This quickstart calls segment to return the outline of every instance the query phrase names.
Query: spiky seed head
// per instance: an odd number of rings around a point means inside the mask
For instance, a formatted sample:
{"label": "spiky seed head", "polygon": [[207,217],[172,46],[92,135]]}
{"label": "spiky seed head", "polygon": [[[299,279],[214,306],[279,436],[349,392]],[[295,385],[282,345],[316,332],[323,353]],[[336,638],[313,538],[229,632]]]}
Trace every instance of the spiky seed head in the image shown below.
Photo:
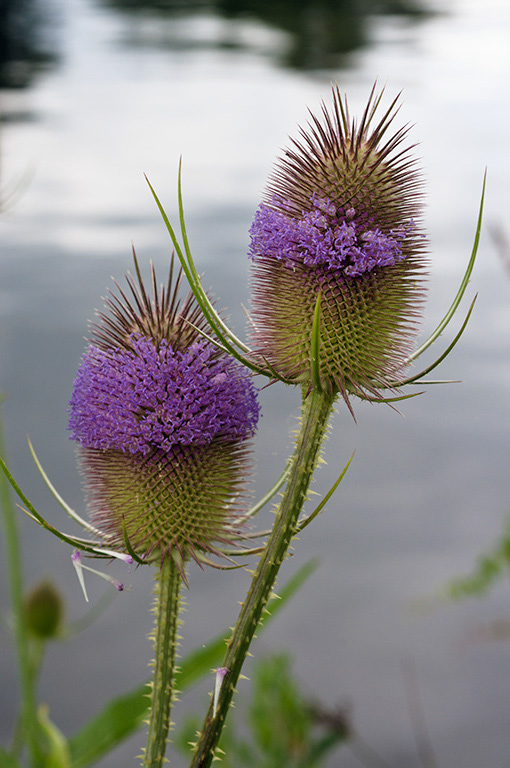
{"label": "spiky seed head", "polygon": [[408,134],[405,127],[390,135],[390,127],[397,113],[397,100],[378,118],[382,95],[373,90],[360,122],[350,119],[346,102],[335,87],[331,111],[323,105],[321,120],[313,115],[309,125],[278,162],[265,197],[256,214],[251,229],[253,329],[252,342],[259,353],[285,378],[309,386],[311,382],[310,352],[314,312],[320,293],[320,373],[322,385],[345,396],[377,394],[400,372],[413,343],[424,300],[425,243],[420,226],[421,184],[409,146],[402,145]]}
{"label": "spiky seed head", "polygon": [[259,412],[255,391],[243,368],[202,336],[203,320],[191,296],[180,306],[171,271],[167,285],[159,288],[152,272],[152,297],[146,291],[135,260],[138,282],[127,276],[129,294],[120,287],[106,299],[107,312],[99,315],[99,322],[93,326],[91,342],[82,359],[69,405],[71,438],[78,442],[81,467],[93,524],[102,531],[112,547],[129,549],[148,563],[172,556],[180,565],[191,557],[200,561],[207,553],[218,554],[218,546],[239,537],[245,476],[249,465],[249,439],[256,429]]}

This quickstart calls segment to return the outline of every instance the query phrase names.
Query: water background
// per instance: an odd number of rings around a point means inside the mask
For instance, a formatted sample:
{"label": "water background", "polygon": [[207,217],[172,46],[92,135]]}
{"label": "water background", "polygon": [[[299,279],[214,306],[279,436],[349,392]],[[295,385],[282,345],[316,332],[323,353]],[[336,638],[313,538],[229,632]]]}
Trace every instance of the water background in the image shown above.
{"label": "water background", "polygon": [[[0,388],[8,395],[3,409],[11,468],[40,511],[65,531],[73,528],[49,497],[30,460],[25,437],[29,434],[50,477],[70,504],[83,511],[80,482],[66,428],[66,405],[83,348],[87,325],[111,281],[129,269],[132,242],[143,265],[152,259],[162,277],[167,269],[170,244],[142,175],[146,172],[174,221],[176,217],[176,171],[182,154],[185,206],[193,253],[202,272],[241,333],[245,324],[241,304],[248,303],[248,230],[274,158],[308,113],[329,97],[331,80],[348,94],[351,111],[359,114],[376,79],[391,98],[403,89],[402,122],[411,122],[427,184],[426,220],[431,242],[431,287],[423,335],[435,327],[455,293],[471,247],[484,168],[489,170],[485,226],[478,262],[467,295],[479,297],[465,338],[441,368],[441,376],[464,382],[434,388],[401,406],[403,417],[386,406],[357,405],[357,425],[340,406],[314,490],[325,493],[354,448],[357,456],[333,501],[297,543],[281,574],[283,582],[307,559],[318,556],[320,565],[303,590],[253,646],[256,657],[288,650],[303,691],[327,705],[347,705],[356,730],[394,768],[420,766],[406,689],[408,663],[414,664],[424,714],[440,768],[507,768],[510,761],[510,644],[506,624],[510,603],[508,583],[503,581],[487,598],[454,604],[429,601],[452,578],[470,571],[478,554],[492,546],[510,512],[509,431],[510,343],[510,275],[490,230],[509,237],[510,6],[503,0],[425,3],[426,13],[402,13],[399,5],[371,7],[329,20],[325,4],[289,4],[279,18],[262,3],[228,14],[219,3],[200,3],[194,12],[77,0],[36,6],[45,53],[9,69],[10,87],[0,90],[0,181],[6,192],[21,179],[21,187],[0,218]],[[127,690],[147,677],[151,571],[111,567],[129,586],[92,628],[50,650],[39,688],[53,719],[69,735],[113,695]],[[181,649],[185,653],[234,622],[249,576],[192,569]],[[299,404],[293,392],[275,386],[262,392],[264,414],[258,435],[256,493],[263,493],[284,465]],[[65,547],[25,518],[20,520],[28,585],[48,576],[57,581],[66,598],[68,621],[78,620],[86,608]],[[5,744],[13,722],[16,688],[13,649],[5,628],[0,633],[0,737]],[[140,735],[100,764],[105,768],[131,764],[142,740]],[[212,679],[183,698],[179,712],[205,707]],[[361,765],[347,746],[329,764],[341,768]],[[90,578],[91,598],[98,600],[109,586]],[[0,574],[0,608],[7,609],[5,573]],[[441,351],[455,331],[453,327],[439,342]]]}

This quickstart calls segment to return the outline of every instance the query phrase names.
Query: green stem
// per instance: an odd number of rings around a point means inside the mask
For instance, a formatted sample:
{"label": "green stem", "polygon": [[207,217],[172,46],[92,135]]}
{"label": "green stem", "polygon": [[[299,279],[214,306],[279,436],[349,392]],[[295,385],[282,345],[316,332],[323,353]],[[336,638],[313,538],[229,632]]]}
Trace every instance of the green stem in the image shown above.
{"label": "green stem", "polygon": [[[10,586],[13,628],[18,664],[20,685],[22,732],[28,746],[30,765],[35,768],[42,764],[42,755],[39,740],[40,729],[37,714],[37,703],[35,689],[35,679],[32,670],[24,606],[24,601],[21,552],[16,519],[16,512],[10,494],[10,487],[3,473],[0,473],[0,509],[2,514],[5,538],[5,550],[8,578]],[[0,418],[0,455],[5,455],[2,426]]]}
{"label": "green stem", "polygon": [[156,580],[156,598],[154,611],[156,615],[156,622],[154,634],[154,646],[155,654],[147,744],[143,758],[143,768],[160,768],[165,761],[165,753],[170,725],[170,714],[174,693],[177,634],[179,623],[179,598],[182,576],[172,557],[166,557],[157,573]]}
{"label": "green stem", "polygon": [[190,768],[208,768],[213,760],[236,685],[253,637],[277,577],[278,572],[292,539],[296,532],[298,518],[307,496],[309,485],[320,455],[320,450],[326,431],[335,396],[324,392],[312,390],[304,400],[301,425],[291,463],[288,482],[271,533],[254,574],[250,588],[229,641],[223,663],[226,674],[218,694],[211,703],[196,745]]}

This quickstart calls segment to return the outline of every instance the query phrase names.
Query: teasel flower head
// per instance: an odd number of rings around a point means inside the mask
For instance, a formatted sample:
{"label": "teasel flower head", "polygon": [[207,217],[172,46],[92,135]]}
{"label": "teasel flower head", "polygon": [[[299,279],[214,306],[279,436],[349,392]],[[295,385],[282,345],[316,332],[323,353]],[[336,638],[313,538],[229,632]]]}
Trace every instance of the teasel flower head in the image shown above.
{"label": "teasel flower head", "polygon": [[69,408],[71,438],[76,441],[92,523],[110,549],[122,549],[142,562],[160,562],[172,556],[182,570],[188,558],[210,563],[209,554],[221,554],[222,545],[229,544],[242,534],[244,483],[249,466],[250,439],[256,428],[259,412],[255,390],[243,367],[205,338],[202,314],[191,295],[180,306],[171,273],[166,287],[158,287],[152,270],[152,297],[146,291],[135,260],[138,281],[127,275],[128,291],[118,287],[105,301],[106,312],[100,314],[77,374]]}
{"label": "teasel flower head", "polygon": [[360,122],[351,121],[346,102],[335,87],[330,111],[324,105],[321,118],[313,116],[309,125],[278,162],[265,197],[254,218],[251,230],[253,320],[252,345],[277,374],[288,381],[312,386],[311,343],[318,306],[320,310],[318,368],[321,386],[344,396],[379,397],[383,389],[400,376],[414,340],[424,299],[425,243],[420,224],[421,184],[407,140],[407,127],[392,132],[392,124],[397,113],[396,101],[378,118],[382,94],[372,93]]}

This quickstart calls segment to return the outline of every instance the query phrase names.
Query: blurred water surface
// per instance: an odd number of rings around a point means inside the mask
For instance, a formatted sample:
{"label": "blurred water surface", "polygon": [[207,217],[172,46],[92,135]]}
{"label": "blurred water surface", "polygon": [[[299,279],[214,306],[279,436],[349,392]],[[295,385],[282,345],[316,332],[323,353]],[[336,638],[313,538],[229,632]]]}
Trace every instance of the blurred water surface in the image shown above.
{"label": "blurred water surface", "polygon": [[[508,586],[502,583],[486,600],[423,606],[422,600],[436,594],[449,579],[470,570],[478,553],[492,545],[510,511],[509,430],[510,339],[510,278],[489,230],[508,236],[510,9],[505,1],[436,3],[247,2],[155,3],[70,1],[25,2],[24,21],[2,62],[0,177],[5,203],[0,222],[0,387],[7,395],[4,411],[11,467],[38,508],[61,528],[71,529],[42,486],[28,456],[25,437],[29,433],[50,476],[71,505],[83,510],[80,482],[66,430],[66,406],[84,344],[87,323],[111,282],[129,269],[132,241],[144,266],[152,259],[163,277],[171,247],[142,176],[145,171],[175,220],[177,164],[182,154],[185,204],[193,251],[202,272],[241,333],[245,323],[241,305],[248,302],[247,232],[272,162],[297,125],[329,95],[332,80],[348,94],[352,113],[359,113],[376,78],[390,98],[403,89],[402,121],[411,123],[428,186],[427,224],[431,242],[431,290],[423,334],[434,327],[454,294],[471,245],[484,167],[489,169],[486,222],[478,263],[467,294],[480,296],[464,340],[441,368],[441,376],[464,382],[435,388],[401,406],[405,418],[385,406],[357,405],[357,425],[340,406],[314,490],[326,492],[354,448],[357,454],[346,479],[323,515],[304,534],[282,572],[283,581],[304,561],[317,555],[321,565],[297,598],[253,646],[256,656],[286,649],[292,652],[300,683],[312,698],[349,705],[355,728],[393,768],[420,766],[406,689],[406,663],[414,663],[425,717],[440,768],[507,766],[510,753],[510,644],[492,639],[491,623],[508,617]],[[41,679],[41,694],[62,731],[70,734],[112,696],[144,680],[152,651],[146,637],[150,628],[151,572],[111,567],[129,586],[92,628],[51,650]],[[193,569],[183,632],[183,654],[233,622],[249,576]],[[263,492],[284,464],[297,411],[296,395],[275,385],[262,393],[264,414],[258,436],[256,493]],[[58,582],[67,600],[69,622],[86,610],[66,548],[27,520],[21,520],[27,583],[49,576]],[[6,630],[0,634],[0,735],[4,744],[13,722],[16,695],[13,652]],[[130,763],[142,740],[139,736],[101,764],[106,768]],[[181,711],[206,705],[210,680],[182,700]],[[361,765],[346,746],[330,765],[349,768]],[[97,600],[108,588],[90,579],[90,594]],[[0,608],[7,609],[5,573],[1,573]]]}

